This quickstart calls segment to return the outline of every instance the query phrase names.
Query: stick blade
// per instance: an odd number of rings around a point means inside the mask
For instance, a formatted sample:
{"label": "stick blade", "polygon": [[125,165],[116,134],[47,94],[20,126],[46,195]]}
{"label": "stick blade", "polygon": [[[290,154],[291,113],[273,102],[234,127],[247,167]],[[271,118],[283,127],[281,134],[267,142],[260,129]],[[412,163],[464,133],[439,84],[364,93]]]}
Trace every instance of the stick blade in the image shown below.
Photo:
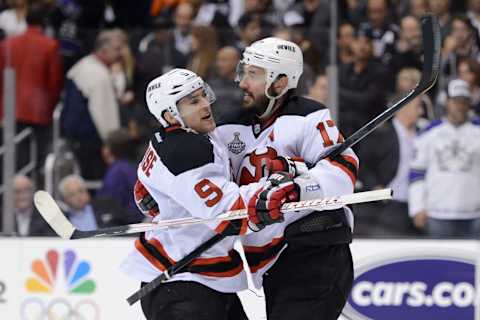
{"label": "stick blade", "polygon": [[64,239],[71,239],[72,236],[75,230],[75,228],[68,220],[60,209],[55,201],[48,192],[40,190],[34,194],[34,203],[36,207],[42,216],[45,220],[60,237]]}

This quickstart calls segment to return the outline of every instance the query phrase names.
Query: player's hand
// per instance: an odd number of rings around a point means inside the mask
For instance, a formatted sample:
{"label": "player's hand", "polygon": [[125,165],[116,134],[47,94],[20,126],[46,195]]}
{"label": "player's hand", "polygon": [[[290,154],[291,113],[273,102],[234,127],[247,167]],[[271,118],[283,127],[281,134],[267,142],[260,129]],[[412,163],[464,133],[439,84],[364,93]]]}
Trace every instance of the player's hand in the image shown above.
{"label": "player's hand", "polygon": [[279,156],[273,159],[267,159],[265,167],[267,174],[264,176],[268,176],[276,172],[280,172],[281,171],[286,172],[292,176],[292,177],[296,177],[304,173],[308,173],[308,168],[304,161],[304,159],[300,157],[289,157]]}
{"label": "player's hand", "polygon": [[142,183],[137,178],[137,180],[134,186],[134,196],[135,202],[140,211],[146,216],[152,218],[159,214],[159,208],[156,202]]}
{"label": "player's hand", "polygon": [[425,210],[418,212],[413,218],[413,222],[416,228],[420,230],[423,230],[428,220],[428,214],[426,210]]}
{"label": "player's hand", "polygon": [[299,193],[291,175],[285,172],[276,172],[270,176],[264,186],[258,190],[250,200],[248,205],[249,227],[254,231],[258,231],[262,229],[267,225],[284,221],[283,214],[280,210],[282,205],[286,202],[298,201]]}

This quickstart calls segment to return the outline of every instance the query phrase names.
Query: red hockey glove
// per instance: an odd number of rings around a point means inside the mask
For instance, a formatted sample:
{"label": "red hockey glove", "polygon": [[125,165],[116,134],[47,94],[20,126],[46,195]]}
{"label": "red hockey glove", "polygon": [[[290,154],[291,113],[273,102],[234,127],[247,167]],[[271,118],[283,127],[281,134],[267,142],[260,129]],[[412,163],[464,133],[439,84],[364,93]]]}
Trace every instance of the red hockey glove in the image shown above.
{"label": "red hockey glove", "polygon": [[292,178],[287,172],[278,172],[271,175],[264,186],[258,190],[250,200],[248,205],[249,227],[254,231],[258,231],[262,229],[267,225],[284,221],[283,214],[280,210],[282,205],[286,202],[298,201],[298,194],[297,187]]}
{"label": "red hockey glove", "polygon": [[159,210],[158,205],[148,191],[141,182],[138,178],[134,186],[134,196],[136,204],[140,211],[146,216],[152,218],[159,214]]}
{"label": "red hockey glove", "polygon": [[304,159],[300,157],[289,157],[279,156],[273,159],[267,159],[266,164],[267,176],[277,172],[281,171],[289,173],[292,177],[296,177],[304,173],[308,173],[308,168],[304,161]]}

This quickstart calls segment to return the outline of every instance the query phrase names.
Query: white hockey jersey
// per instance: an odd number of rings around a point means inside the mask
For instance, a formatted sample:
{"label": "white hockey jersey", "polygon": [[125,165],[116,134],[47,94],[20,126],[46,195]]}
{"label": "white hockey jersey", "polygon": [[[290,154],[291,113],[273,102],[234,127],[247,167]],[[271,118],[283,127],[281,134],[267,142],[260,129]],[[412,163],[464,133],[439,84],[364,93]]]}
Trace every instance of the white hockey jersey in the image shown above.
{"label": "white hockey jersey", "polygon": [[445,120],[438,120],[430,124],[417,138],[415,144],[416,155],[411,165],[409,195],[409,214],[413,216],[423,210],[427,211],[429,216],[438,219],[467,219],[480,218],[480,123],[467,122],[457,127]]}
{"label": "white hockey jersey", "polygon": [[[305,190],[323,196],[335,196],[353,193],[358,167],[358,159],[352,150],[348,149],[340,156],[333,160],[329,159],[319,161],[319,155],[324,149],[344,140],[324,106],[312,100],[294,96],[289,99],[263,126],[259,123],[252,123],[250,119],[233,123],[226,123],[217,127],[219,135],[228,149],[236,179],[239,185],[246,185],[253,182],[259,181],[263,173],[262,166],[267,158],[272,159],[278,156],[302,157],[306,163],[315,166],[308,171],[312,182]],[[307,211],[301,214],[286,214],[284,222],[270,225],[259,232],[246,235],[242,239],[247,260],[252,273],[255,286],[259,288],[262,284],[262,276],[273,264],[286,246],[283,235],[286,226],[312,212]],[[346,210],[350,223],[353,228],[353,217],[350,210]]]}
{"label": "white hockey jersey", "polygon": [[[151,140],[143,159],[138,168],[138,177],[158,204],[160,213],[153,219],[156,221],[187,217],[211,218],[228,210],[245,208],[246,201],[260,186],[256,184],[240,188],[231,179],[230,163],[226,149],[216,142],[215,133],[209,136],[191,133],[179,128],[157,132]],[[230,222],[201,224],[164,230],[149,231],[135,242],[135,249],[123,263],[121,269],[129,275],[141,281],[148,282],[213,236],[228,228],[236,227],[242,235],[248,230],[246,219]],[[171,281],[195,281],[221,292],[234,292],[248,288],[240,254],[233,249],[236,236],[229,236],[208,250],[190,264],[187,272],[180,273],[172,277]]]}

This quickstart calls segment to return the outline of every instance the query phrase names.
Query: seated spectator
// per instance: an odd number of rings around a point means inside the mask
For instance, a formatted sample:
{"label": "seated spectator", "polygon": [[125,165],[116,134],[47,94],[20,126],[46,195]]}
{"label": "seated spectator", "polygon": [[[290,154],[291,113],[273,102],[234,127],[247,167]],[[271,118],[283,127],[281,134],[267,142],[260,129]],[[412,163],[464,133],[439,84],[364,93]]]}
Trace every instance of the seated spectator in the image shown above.
{"label": "seated spectator", "polygon": [[101,157],[101,151],[102,143],[109,132],[120,127],[120,111],[109,69],[112,64],[120,60],[125,43],[123,38],[118,32],[110,30],[101,32],[98,36],[94,52],[83,58],[70,69],[67,75],[64,104],[60,121],[62,133],[68,140],[79,163],[82,175],[88,180],[104,178],[105,165]]}
{"label": "seated spectator", "polygon": [[3,33],[1,38],[14,36],[22,34],[27,28],[26,18],[27,10],[27,0],[9,0],[10,8],[5,10],[0,13],[0,28],[2,33]]}
{"label": "seated spectator", "polygon": [[234,33],[227,16],[229,9],[227,3],[211,3],[211,1],[199,0],[188,0],[192,4],[194,8],[194,24],[198,26],[211,26],[217,31],[219,42],[222,45],[232,44],[232,40],[234,37]]}
{"label": "seated spectator", "polygon": [[102,149],[102,155],[104,160],[107,165],[107,171],[103,180],[103,186],[97,195],[108,197],[117,202],[124,209],[131,215],[128,219],[131,223],[139,222],[143,219],[143,215],[138,210],[133,197],[133,189],[137,175],[137,167],[132,164],[132,160],[133,156],[132,151],[132,140],[126,129],[119,129],[108,134]]}
{"label": "seated spectator", "polygon": [[246,47],[250,45],[254,42],[269,34],[273,28],[273,26],[263,19],[261,15],[253,13],[250,14],[246,13],[240,18],[238,22],[237,35],[240,39],[233,45],[242,53]]}
{"label": "seated spectator", "polygon": [[458,65],[458,74],[459,78],[467,82],[471,93],[471,102],[473,111],[479,116],[480,114],[480,64],[476,59],[467,58],[460,61]]}
{"label": "seated spectator", "polygon": [[122,225],[128,223],[128,216],[122,208],[113,200],[106,198],[92,198],[87,188],[84,179],[77,175],[70,175],[63,178],[59,184],[59,189],[62,199],[68,208],[66,213],[67,217],[74,226],[81,230],[86,231],[118,225]]}
{"label": "seated spectator", "polygon": [[409,167],[414,155],[413,143],[418,127],[418,121],[423,112],[421,97],[418,97],[397,112],[392,120],[385,123],[375,131],[361,143],[358,153],[362,161],[362,169],[359,173],[359,178],[365,190],[370,190],[386,188],[393,188],[393,200],[385,202],[359,205],[356,213],[356,233],[361,235],[374,236],[412,236],[417,234],[408,213],[408,201]]}
{"label": "seated spectator", "polygon": [[456,79],[449,83],[447,92],[448,96],[445,117],[441,120],[435,121],[416,138],[415,145],[415,156],[411,165],[409,195],[409,212],[417,228],[425,231],[430,237],[472,237],[477,238],[480,233],[480,165],[479,157],[480,151],[479,137],[480,133],[480,128],[478,124],[470,120],[468,115],[471,107],[469,86],[464,80]]}
{"label": "seated spectator", "polygon": [[438,17],[440,28],[442,40],[444,40],[446,36],[450,33],[451,27],[452,17],[450,9],[450,0],[428,0],[428,7],[431,13]]}
{"label": "seated spectator", "polygon": [[339,64],[348,64],[353,62],[354,58],[352,48],[352,43],[355,38],[355,29],[353,25],[349,23],[343,23],[339,26],[337,43],[338,49],[338,60]]}
{"label": "seated spectator", "polygon": [[182,2],[176,7],[173,20],[174,24],[173,32],[174,42],[174,46],[176,50],[178,55],[177,59],[182,60],[185,64],[181,65],[181,67],[185,67],[188,57],[190,54],[192,49],[191,45],[192,45],[191,31],[194,15],[194,9],[191,3],[187,2]]}
{"label": "seated spectator", "polygon": [[14,195],[15,230],[18,236],[24,237],[27,236],[54,236],[55,232],[50,227],[37,210],[33,202],[34,186],[32,180],[26,176],[22,175],[15,176],[13,181]]}
{"label": "seated spectator", "polygon": [[413,16],[419,19],[429,11],[429,1],[427,0],[409,0],[409,15]]}
{"label": "seated spectator", "polygon": [[[421,73],[418,69],[412,68],[405,68],[400,70],[396,75],[397,76],[395,90],[394,98],[402,97],[415,88],[419,82],[421,78]],[[425,94],[421,96],[422,103],[423,109],[423,117],[420,121],[420,128],[426,125],[424,122],[428,120],[432,120],[440,118],[440,113],[438,113],[434,110],[434,106],[429,96]],[[395,99],[390,100],[395,101]]]}
{"label": "seated spectator", "polygon": [[232,114],[237,114],[242,111],[243,98],[244,94],[235,81],[236,73],[236,67],[240,58],[239,52],[233,47],[229,46],[220,49],[217,54],[215,64],[215,74],[207,81],[215,93],[216,97],[216,101],[212,108],[214,118],[217,123],[221,123],[227,119],[232,119]]}

